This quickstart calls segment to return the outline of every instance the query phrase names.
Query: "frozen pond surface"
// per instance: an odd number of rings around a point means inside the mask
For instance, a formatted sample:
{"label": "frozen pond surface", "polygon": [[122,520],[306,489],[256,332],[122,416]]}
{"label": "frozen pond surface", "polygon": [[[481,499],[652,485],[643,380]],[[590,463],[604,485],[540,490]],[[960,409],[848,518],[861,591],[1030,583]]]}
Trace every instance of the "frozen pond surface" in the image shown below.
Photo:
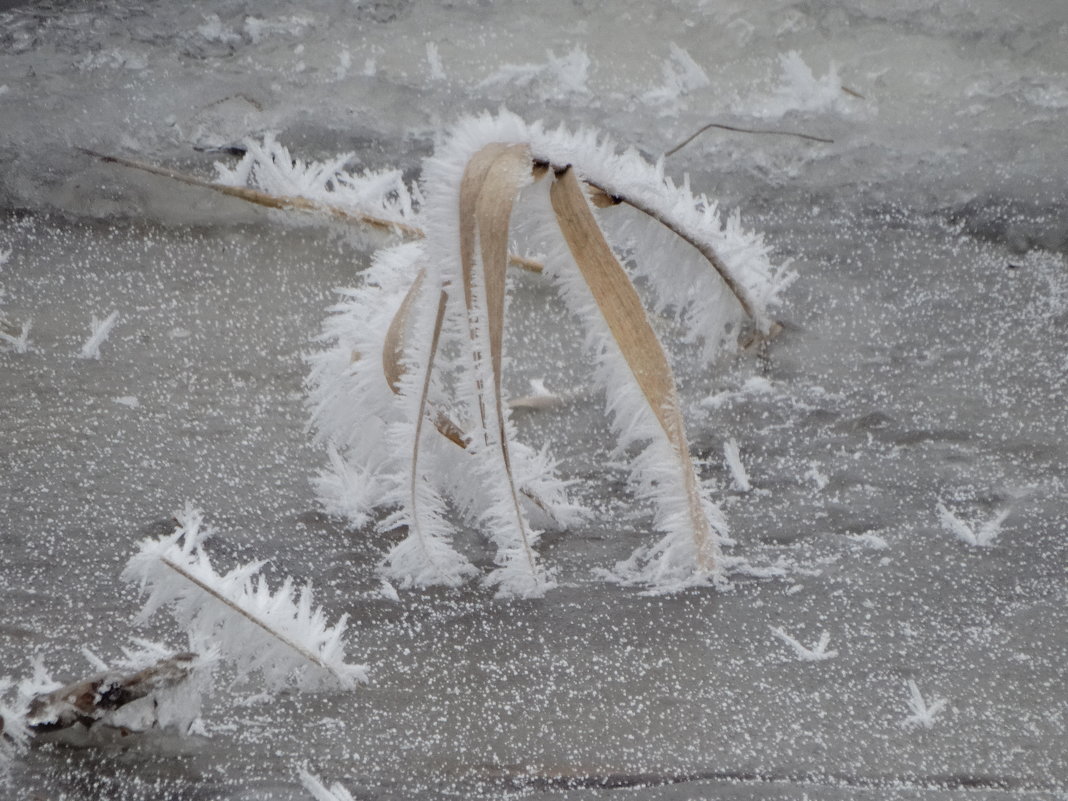
{"label": "frozen pond surface", "polygon": [[[371,666],[371,684],[355,692],[256,699],[257,688],[217,686],[204,713],[206,737],[141,739],[119,748],[36,747],[12,766],[12,797],[87,799],[309,799],[295,776],[300,765],[366,799],[450,797],[856,799],[1064,798],[1068,793],[1068,499],[1068,226],[1063,132],[1068,104],[1068,11],[1063,2],[897,2],[627,3],[603,10],[590,3],[262,3],[220,2],[184,9],[126,3],[17,6],[0,14],[0,309],[12,337],[32,318],[25,352],[0,345],[0,660],[11,677],[30,676],[36,655],[58,679],[89,674],[82,646],[111,661],[134,633],[181,643],[172,629],[132,629],[139,599],[117,577],[141,538],[167,531],[171,514],[192,499],[221,532],[212,547],[219,562],[270,559],[272,576],[310,577],[330,615],[351,614],[354,658]],[[371,247],[345,232],[95,162],[75,149],[82,146],[208,174],[217,149],[270,130],[302,156],[322,158],[350,150],[361,165],[413,171],[451,119],[503,103],[527,117],[594,125],[655,157],[707,122],[817,134],[834,144],[712,129],[666,160],[667,169],[735,207],[801,275],[775,314],[786,326],[765,355],[724,360],[714,374],[695,374],[677,347],[694,447],[732,525],[735,554],[784,569],[785,577],[651,599],[594,577],[647,539],[647,516],[622,493],[622,476],[608,462],[601,399],[588,394],[581,367],[545,375],[555,356],[517,360],[516,388],[533,376],[577,394],[565,408],[516,416],[530,442],[545,434],[595,514],[588,526],[544,539],[541,551],[562,585],[540,601],[501,603],[479,588],[381,596],[375,566],[388,545],[380,534],[350,531],[320,512],[309,480],[326,461],[307,434],[304,363],[336,287],[354,284]],[[538,278],[520,276],[511,308],[523,318],[513,350],[537,350],[538,320],[523,310],[554,307]],[[939,503],[975,529],[1002,517],[990,547],[966,545],[940,522]],[[907,727],[909,682],[947,705],[930,729]],[[97,360],[77,359],[93,316],[120,315]],[[725,440],[736,439],[753,489],[737,492],[722,457]],[[772,629],[812,646],[826,630],[834,658],[804,662]]]}

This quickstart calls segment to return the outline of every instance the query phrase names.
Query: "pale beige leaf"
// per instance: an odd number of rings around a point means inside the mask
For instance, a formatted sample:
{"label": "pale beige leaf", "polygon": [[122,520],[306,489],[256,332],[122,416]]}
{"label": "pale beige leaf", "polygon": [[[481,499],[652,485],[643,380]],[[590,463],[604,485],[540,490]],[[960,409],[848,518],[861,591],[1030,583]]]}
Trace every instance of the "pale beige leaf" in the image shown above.
{"label": "pale beige leaf", "polygon": [[700,570],[714,570],[714,542],[710,524],[703,510],[695,471],[690,457],[673,375],[662,347],[653,330],[636,290],[606,241],[594,217],[582,188],[572,169],[567,168],[558,173],[550,189],[551,202],[565,240],[636,382],[676,453],[689,507],[689,514]]}
{"label": "pale beige leaf", "polygon": [[420,521],[417,486],[420,480],[419,469],[419,457],[423,422],[426,417],[434,363],[440,340],[447,304],[448,296],[446,290],[441,290],[439,296],[426,367],[424,373],[415,428],[410,474],[409,478],[410,506],[412,514],[410,524],[422,540],[423,534],[419,529]]}
{"label": "pale beige leaf", "polygon": [[[470,320],[474,305],[473,284],[477,265],[476,244],[482,267],[482,286],[485,297],[492,384],[489,401],[493,404],[497,423],[497,437],[512,500],[516,523],[532,573],[538,574],[533,553],[530,547],[511,464],[504,422],[505,418],[501,394],[501,367],[502,363],[506,272],[509,261],[508,246],[509,225],[515,198],[522,185],[530,179],[532,162],[529,145],[491,143],[474,155],[466,166],[461,182],[459,203],[460,251],[464,297]],[[482,430],[488,436],[486,387],[480,385],[478,389]],[[471,331],[472,344],[477,342],[476,331]],[[476,351],[474,355],[477,361],[486,355]]]}
{"label": "pale beige leaf", "polygon": [[389,387],[395,394],[399,392],[399,382],[405,371],[403,361],[406,352],[405,343],[411,309],[421,289],[426,276],[426,271],[423,267],[417,274],[412,284],[394,315],[388,328],[383,347],[382,357],[384,374]]}

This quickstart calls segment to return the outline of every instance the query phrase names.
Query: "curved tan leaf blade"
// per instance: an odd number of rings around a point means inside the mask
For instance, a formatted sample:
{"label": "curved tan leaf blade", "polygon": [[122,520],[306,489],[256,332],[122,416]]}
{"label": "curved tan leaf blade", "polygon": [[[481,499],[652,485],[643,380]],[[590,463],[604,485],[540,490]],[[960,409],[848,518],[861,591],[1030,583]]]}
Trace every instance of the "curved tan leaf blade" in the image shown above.
{"label": "curved tan leaf blade", "polygon": [[[491,143],[476,153],[467,164],[461,182],[459,203],[460,223],[460,250],[463,288],[473,344],[479,342],[473,319],[475,310],[474,275],[480,260],[482,269],[482,285],[485,296],[492,384],[489,401],[494,407],[497,425],[497,436],[512,502],[516,524],[532,575],[537,575],[537,567],[520,504],[509,453],[501,388],[506,272],[509,261],[508,245],[509,225],[515,198],[519,190],[531,177],[532,160],[528,144]],[[488,442],[488,431],[486,387],[479,384],[478,391],[481,420],[484,434]],[[476,362],[486,355],[476,351],[474,355]]]}
{"label": "curved tan leaf blade", "polygon": [[703,509],[695,470],[690,456],[673,374],[662,347],[653,330],[634,286],[613,253],[595,219],[574,171],[569,167],[557,173],[550,190],[551,204],[568,247],[632,374],[677,456],[681,477],[688,500],[689,517],[697,554],[698,569],[707,572],[715,571],[715,542],[711,527]]}
{"label": "curved tan leaf blade", "polygon": [[391,390],[396,394],[400,391],[400,381],[405,372],[403,361],[405,354],[405,337],[412,307],[426,277],[426,269],[421,267],[391,321],[387,331],[383,346],[382,358],[384,375]]}

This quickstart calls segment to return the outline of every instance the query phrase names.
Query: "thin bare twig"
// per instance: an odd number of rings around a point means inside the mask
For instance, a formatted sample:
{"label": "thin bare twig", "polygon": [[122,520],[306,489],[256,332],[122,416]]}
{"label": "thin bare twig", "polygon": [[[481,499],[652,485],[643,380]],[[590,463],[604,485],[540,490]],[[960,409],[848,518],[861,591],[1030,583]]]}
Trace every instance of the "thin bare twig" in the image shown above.
{"label": "thin bare twig", "polygon": [[673,155],[703,133],[713,128],[740,133],[764,135],[773,135],[790,136],[816,142],[831,144],[834,140],[798,132],[763,129],[751,129],[717,123],[708,123],[676,146],[665,152],[664,157]]}

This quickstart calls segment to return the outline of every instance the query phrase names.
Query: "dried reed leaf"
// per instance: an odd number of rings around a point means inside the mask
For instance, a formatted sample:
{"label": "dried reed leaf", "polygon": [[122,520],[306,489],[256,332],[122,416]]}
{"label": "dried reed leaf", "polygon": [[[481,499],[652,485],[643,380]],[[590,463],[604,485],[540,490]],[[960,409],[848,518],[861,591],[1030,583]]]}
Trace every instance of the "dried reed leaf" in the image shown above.
{"label": "dried reed leaf", "polygon": [[[461,182],[459,202],[460,222],[460,250],[464,298],[470,321],[474,308],[473,280],[476,267],[475,247],[477,242],[482,268],[482,285],[485,297],[492,384],[491,399],[496,416],[498,441],[515,513],[515,520],[532,573],[538,573],[522,513],[509,453],[501,391],[506,269],[508,264],[508,239],[510,218],[516,195],[531,174],[532,158],[527,144],[510,145],[491,143],[475,154],[467,164]],[[485,387],[478,386],[482,428],[488,440]],[[475,360],[486,356],[476,351]],[[478,341],[472,328],[472,341]]]}
{"label": "dried reed leaf", "polygon": [[[424,373],[415,428],[411,466],[409,478],[410,506],[412,513],[409,525],[416,530],[421,542],[427,542],[419,524],[418,483],[420,479],[418,466],[423,423],[426,417],[434,363],[439,345],[447,306],[448,294],[444,289],[439,292],[439,298],[427,361]],[[414,293],[410,290],[406,300]],[[422,270],[421,275],[426,273]]]}
{"label": "dried reed leaf", "polygon": [[594,217],[582,188],[572,169],[566,168],[558,172],[550,190],[551,203],[566,242],[635,380],[676,454],[688,502],[688,511],[696,549],[699,570],[710,571],[714,569],[714,542],[710,524],[703,510],[695,469],[691,460],[673,375],[662,347],[653,330],[636,290],[606,241]]}
{"label": "dried reed leaf", "polygon": [[[400,380],[406,371],[404,365],[407,348],[406,336],[411,309],[426,277],[426,271],[424,267],[417,274],[415,280],[402,301],[389,326],[384,342],[382,356],[383,372],[388,385],[394,394],[400,394]],[[434,425],[440,433],[459,447],[466,448],[468,435],[443,412],[439,411],[434,414]],[[425,407],[432,408],[430,400],[425,400]],[[354,353],[353,362],[360,356]],[[441,334],[439,329],[435,336]]]}
{"label": "dried reed leaf", "polygon": [[405,336],[412,306],[421,289],[426,277],[426,271],[423,267],[417,274],[411,286],[404,297],[387,330],[382,353],[383,370],[387,383],[394,394],[399,393],[399,382],[404,373],[403,361],[405,354]]}

